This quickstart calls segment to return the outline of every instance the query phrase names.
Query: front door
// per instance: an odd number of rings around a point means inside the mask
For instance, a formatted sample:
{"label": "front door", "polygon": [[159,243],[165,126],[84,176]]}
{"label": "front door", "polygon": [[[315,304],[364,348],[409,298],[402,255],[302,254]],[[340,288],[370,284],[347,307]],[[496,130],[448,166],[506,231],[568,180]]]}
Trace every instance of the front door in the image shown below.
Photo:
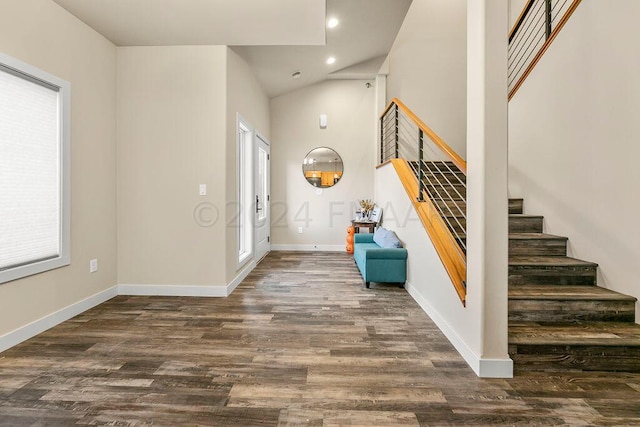
{"label": "front door", "polygon": [[255,163],[255,214],[255,234],[256,259],[258,263],[270,250],[270,149],[269,142],[259,134],[257,134],[256,142]]}

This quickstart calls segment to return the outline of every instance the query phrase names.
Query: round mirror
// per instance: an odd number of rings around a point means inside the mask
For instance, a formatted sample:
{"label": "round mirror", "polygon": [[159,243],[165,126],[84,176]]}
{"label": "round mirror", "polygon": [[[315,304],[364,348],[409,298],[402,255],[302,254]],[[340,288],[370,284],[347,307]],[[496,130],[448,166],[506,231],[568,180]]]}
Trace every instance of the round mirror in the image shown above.
{"label": "round mirror", "polygon": [[343,173],[343,163],[341,158],[336,151],[327,147],[319,147],[310,151],[303,160],[302,168],[304,177],[312,186],[320,188],[326,188],[331,187],[337,183],[341,178]]}

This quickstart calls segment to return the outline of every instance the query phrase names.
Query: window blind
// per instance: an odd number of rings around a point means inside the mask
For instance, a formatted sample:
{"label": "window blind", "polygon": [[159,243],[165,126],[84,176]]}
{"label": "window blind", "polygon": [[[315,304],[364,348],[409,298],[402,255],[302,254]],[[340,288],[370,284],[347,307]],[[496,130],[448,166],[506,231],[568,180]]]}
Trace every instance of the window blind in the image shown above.
{"label": "window blind", "polygon": [[59,90],[19,73],[0,67],[0,270],[7,269],[59,256],[61,249],[61,209],[60,154],[61,146]]}

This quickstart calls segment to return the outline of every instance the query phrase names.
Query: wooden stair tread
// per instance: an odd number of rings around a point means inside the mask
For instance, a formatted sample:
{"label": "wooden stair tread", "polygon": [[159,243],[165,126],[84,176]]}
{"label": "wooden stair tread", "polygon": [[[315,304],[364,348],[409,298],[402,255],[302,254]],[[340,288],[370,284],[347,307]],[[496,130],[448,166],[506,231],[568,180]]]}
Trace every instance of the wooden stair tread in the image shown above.
{"label": "wooden stair tread", "polygon": [[509,325],[509,345],[541,345],[592,346],[621,346],[640,347],[640,325],[632,322],[603,322],[558,323],[528,322],[518,322]]}
{"label": "wooden stair tread", "polygon": [[510,213],[508,214],[509,218],[530,218],[541,219],[545,217],[541,215],[540,215],[518,214],[520,213]]}
{"label": "wooden stair tread", "polygon": [[[509,240],[531,240],[566,241],[569,239],[563,236],[559,236],[542,233],[509,233]],[[565,257],[539,256],[534,257],[534,256],[523,257],[519,256],[520,257],[510,257],[510,259],[515,258],[519,259],[530,258],[567,258]],[[458,232],[458,236],[462,239],[466,239],[466,232]],[[452,217],[448,216],[448,218],[452,225],[456,225]],[[593,263],[589,263],[590,265],[594,265]]]}
{"label": "wooden stair tread", "polygon": [[508,261],[509,266],[520,266],[527,267],[525,266],[538,267],[597,267],[599,264],[564,256],[521,256],[515,257],[511,256]]}
{"label": "wooden stair tread", "polygon": [[567,241],[568,239],[567,237],[554,235],[543,233],[509,233],[508,238],[511,240],[558,240]]}
{"label": "wooden stair tread", "polygon": [[562,285],[522,285],[509,288],[509,300],[526,300],[530,299],[541,300],[571,300],[594,301],[602,300],[613,301],[637,301],[635,297],[623,294],[607,289],[596,286]]}
{"label": "wooden stair tread", "polygon": [[522,214],[523,212],[523,199],[519,198],[510,198],[508,201],[508,213],[511,214]]}

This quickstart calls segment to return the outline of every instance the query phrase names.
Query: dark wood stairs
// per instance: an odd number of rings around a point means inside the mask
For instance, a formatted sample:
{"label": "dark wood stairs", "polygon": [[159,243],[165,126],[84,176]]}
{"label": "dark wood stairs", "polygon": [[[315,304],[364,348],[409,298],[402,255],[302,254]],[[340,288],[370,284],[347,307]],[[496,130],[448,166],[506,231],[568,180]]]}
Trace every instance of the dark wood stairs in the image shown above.
{"label": "dark wood stairs", "polygon": [[[640,325],[635,323],[636,298],[622,294],[597,286],[597,264],[567,256],[567,237],[543,233],[543,216],[524,214],[523,199],[509,199],[509,352],[516,370],[571,370],[640,372]],[[466,210],[466,177],[450,162],[425,162],[424,167],[432,172],[423,174],[425,193],[444,214],[445,222],[459,242],[466,242],[466,221],[464,217]],[[417,176],[417,162],[410,163]]]}
{"label": "dark wood stairs", "polygon": [[568,370],[640,372],[640,325],[635,323],[635,312],[636,298],[622,294],[597,286],[597,264],[572,258],[566,256],[567,238],[543,233],[543,217],[523,214],[523,199],[512,199],[509,203],[509,353],[514,362],[515,369],[540,370]]}

